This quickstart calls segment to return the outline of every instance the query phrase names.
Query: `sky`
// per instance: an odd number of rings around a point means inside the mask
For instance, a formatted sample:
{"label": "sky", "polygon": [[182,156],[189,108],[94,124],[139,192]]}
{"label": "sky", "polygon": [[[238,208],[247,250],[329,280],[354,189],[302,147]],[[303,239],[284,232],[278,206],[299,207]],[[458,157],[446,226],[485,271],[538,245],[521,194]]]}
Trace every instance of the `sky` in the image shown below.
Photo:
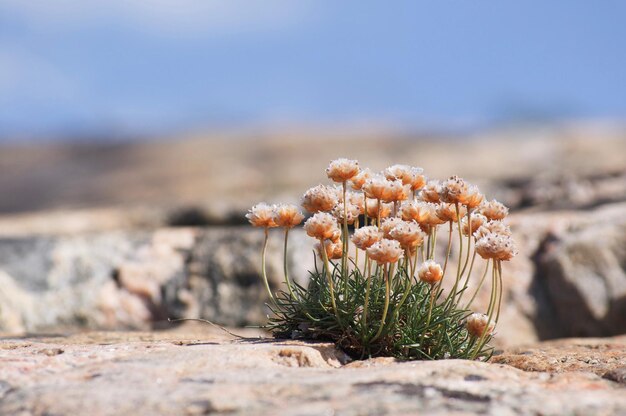
{"label": "sky", "polygon": [[599,119],[626,120],[626,1],[539,0],[515,1],[472,1],[180,0],[0,0],[0,139],[79,135],[155,135],[171,132],[234,126],[381,124],[403,127],[462,127],[521,120]]}

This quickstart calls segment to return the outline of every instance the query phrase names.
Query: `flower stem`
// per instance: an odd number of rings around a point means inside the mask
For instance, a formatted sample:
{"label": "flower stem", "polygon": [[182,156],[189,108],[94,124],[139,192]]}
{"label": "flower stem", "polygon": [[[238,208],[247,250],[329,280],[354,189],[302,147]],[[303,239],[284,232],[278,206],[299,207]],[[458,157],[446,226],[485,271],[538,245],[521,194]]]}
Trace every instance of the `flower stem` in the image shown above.
{"label": "flower stem", "polygon": [[296,299],[291,284],[288,274],[288,242],[289,228],[285,227],[284,250],[284,257],[283,262],[285,282],[286,282],[291,298]]}
{"label": "flower stem", "polygon": [[331,300],[333,311],[338,321],[340,324],[340,320],[335,300],[334,290],[334,286],[331,272],[330,272],[328,256],[327,255],[323,239],[320,239],[321,250],[324,263],[324,267],[325,271],[328,281]]}
{"label": "flower stem", "polygon": [[389,306],[390,294],[390,286],[389,277],[387,274],[387,269],[388,265],[386,263],[383,267],[383,276],[385,283],[385,300],[382,318],[381,319],[381,324],[377,332],[374,337],[369,342],[373,342],[380,337],[384,328]]}
{"label": "flower stem", "polygon": [[269,231],[268,227],[264,227],[264,242],[262,252],[262,275],[266,289],[271,300],[276,305],[276,302],[269,286],[266,271],[266,252],[268,241],[269,235]]}

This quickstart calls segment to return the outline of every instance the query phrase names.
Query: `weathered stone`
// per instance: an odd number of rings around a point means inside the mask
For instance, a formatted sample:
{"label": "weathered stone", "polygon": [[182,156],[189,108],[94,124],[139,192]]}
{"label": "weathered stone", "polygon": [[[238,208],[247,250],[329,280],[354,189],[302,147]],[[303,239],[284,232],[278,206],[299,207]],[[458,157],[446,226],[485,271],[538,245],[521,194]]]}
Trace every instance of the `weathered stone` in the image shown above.
{"label": "weathered stone", "polygon": [[595,338],[567,339],[555,341],[549,341],[534,345],[530,345],[506,349],[503,353],[493,357],[490,362],[510,365],[525,371],[534,371],[555,373],[570,372],[589,372],[601,376],[620,369],[626,367],[626,336],[611,338]]}
{"label": "weathered stone", "polygon": [[[130,414],[258,414],[312,415],[317,414],[362,415],[406,414],[456,415],[620,415],[626,412],[626,389],[620,384],[579,368],[561,368],[554,372],[525,372],[507,365],[457,360],[446,360],[435,362],[398,362],[378,359],[344,365],[347,358],[330,344],[271,340],[255,338],[232,340],[206,326],[191,332],[188,326],[172,331],[148,333],[88,333],[71,337],[4,338],[0,339],[0,414],[76,414],[121,415]],[[49,356],[39,351],[62,348],[63,354]]]}
{"label": "weathered stone", "polygon": [[[266,311],[262,304],[268,299],[260,277],[260,252],[263,232],[246,226],[202,229],[171,228],[152,231],[121,231],[59,236],[16,237],[0,239],[0,329],[13,332],[53,331],[74,328],[148,328],[165,324],[168,318],[199,317],[230,325],[260,324],[264,322]],[[293,278],[302,282],[307,266],[312,260],[309,249],[304,252],[296,247],[305,247],[303,234],[300,230],[290,233],[294,248],[289,257]],[[279,235],[272,233],[268,255],[268,274],[273,288],[278,288],[282,280],[282,246]]]}

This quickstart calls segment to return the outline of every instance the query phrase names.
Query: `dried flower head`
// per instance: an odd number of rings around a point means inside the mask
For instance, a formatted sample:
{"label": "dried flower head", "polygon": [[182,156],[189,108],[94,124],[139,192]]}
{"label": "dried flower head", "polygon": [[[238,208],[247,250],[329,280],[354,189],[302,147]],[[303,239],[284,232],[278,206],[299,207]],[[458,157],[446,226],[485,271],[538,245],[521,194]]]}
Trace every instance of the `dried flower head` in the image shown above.
{"label": "dried flower head", "polygon": [[411,167],[407,165],[397,164],[387,168],[383,171],[383,175],[390,181],[397,180],[401,180],[404,185],[410,185],[412,177],[411,176]]}
{"label": "dried flower head", "polygon": [[484,259],[509,260],[517,254],[516,248],[513,239],[509,236],[492,233],[488,233],[476,241],[475,248],[476,252]]}
{"label": "dried flower head", "polygon": [[292,204],[278,204],[274,209],[273,217],[274,221],[278,226],[288,228],[292,228],[300,224],[304,218],[301,212],[299,212],[298,207]]}
{"label": "dried flower head", "polygon": [[480,337],[486,334],[485,336],[492,334],[495,327],[495,323],[489,321],[489,316],[479,313],[472,313],[466,320],[465,324],[468,331],[471,336],[476,337]]}
{"label": "dried flower head", "polygon": [[363,186],[363,190],[368,198],[380,200],[387,202],[391,202],[394,192],[391,185],[392,182],[383,177],[384,176],[376,175],[368,179]]}
{"label": "dried flower head", "polygon": [[469,186],[463,179],[455,175],[456,176],[452,176],[442,183],[439,196],[440,196],[441,201],[449,203],[460,203],[467,195]]}
{"label": "dried flower head", "polygon": [[383,238],[383,234],[378,227],[374,226],[366,226],[356,230],[353,235],[351,239],[355,246],[362,250],[365,250]]}
{"label": "dried flower head", "polygon": [[469,230],[469,226],[467,217],[463,217],[461,221],[461,229],[463,234],[467,236],[468,235],[473,234],[482,226],[489,221],[481,214],[471,214],[470,216],[471,226],[471,230]]}
{"label": "dried flower head", "polygon": [[477,186],[473,185],[469,185],[467,191],[461,198],[460,202],[464,205],[469,209],[473,209],[481,205],[484,199],[484,195],[480,192]]}
{"label": "dried flower head", "polygon": [[350,192],[347,196],[349,203],[353,205],[358,211],[359,215],[365,214],[364,213],[364,203],[365,197],[363,193],[358,192]]}
{"label": "dried flower head", "polygon": [[[379,211],[379,204],[378,200],[374,199],[369,199],[368,197],[367,204],[367,215],[371,218],[378,219]],[[391,214],[392,204],[380,202],[380,215],[381,219],[387,217]]]}
{"label": "dried flower head", "polygon": [[272,206],[262,202],[252,207],[249,211],[245,216],[252,225],[256,227],[278,227],[274,219],[274,210],[275,206]]}
{"label": "dried flower head", "polygon": [[[456,208],[455,204],[445,203],[441,203],[437,205],[436,214],[442,221],[449,222],[457,222],[458,220]],[[467,210],[464,206],[460,205],[459,204],[459,211],[458,216],[462,217],[466,216]]]}
{"label": "dried flower head", "polygon": [[508,214],[508,208],[503,204],[494,199],[491,201],[485,202],[480,206],[479,211],[480,213],[490,220],[500,220],[505,218]]}
{"label": "dried flower head", "polygon": [[402,223],[402,219],[395,217],[391,217],[385,219],[381,221],[380,228],[380,229],[383,234],[385,238],[391,238],[390,235],[391,230],[398,225]]}
{"label": "dried flower head", "polygon": [[389,186],[390,194],[387,199],[384,199],[385,202],[395,202],[407,200],[409,197],[410,191],[410,187],[401,183],[400,179],[395,181],[390,181]]}
{"label": "dried flower head", "polygon": [[323,240],[329,239],[333,240],[337,238],[337,235],[341,233],[340,229],[338,228],[337,221],[332,215],[328,213],[318,212],[306,221],[304,225],[304,229],[309,236]]}
{"label": "dried flower head", "polygon": [[410,184],[411,190],[416,191],[424,187],[426,183],[427,179],[423,174],[423,169],[418,167],[412,167],[410,172],[411,178]]}
{"label": "dried flower head", "polygon": [[[335,259],[339,259],[343,256],[343,251],[342,242],[340,241],[324,240],[324,245],[326,252],[327,258],[331,260]],[[316,243],[315,248],[319,256],[319,257],[323,259],[323,255],[321,251],[321,247],[322,247],[320,243]]]}
{"label": "dried flower head", "polygon": [[335,160],[331,161],[326,171],[328,177],[332,180],[336,182],[342,183],[352,179],[354,177],[359,173],[359,168],[358,161],[354,160],[350,160],[345,158],[340,158]]}
{"label": "dried flower head", "polygon": [[427,181],[427,183],[421,190],[419,195],[421,200],[427,202],[436,203],[440,202],[439,192],[440,194],[441,185],[439,181],[435,180]]}
{"label": "dried flower head", "polygon": [[371,246],[366,251],[370,258],[380,264],[393,263],[403,257],[403,251],[398,241],[383,238]]}
{"label": "dried flower head", "polygon": [[339,202],[335,188],[324,185],[318,185],[306,191],[302,198],[302,205],[304,209],[311,213],[316,213],[322,211],[329,211]]}
{"label": "dried flower head", "polygon": [[443,277],[443,271],[441,265],[432,260],[428,260],[423,262],[418,269],[418,276],[420,280],[428,284],[432,285],[438,283]]}
{"label": "dried flower head", "polygon": [[490,233],[494,233],[500,235],[511,236],[512,234],[510,227],[500,220],[494,221],[487,221],[476,230],[473,235],[476,240],[481,238]]}
{"label": "dried flower head", "polygon": [[406,221],[414,220],[422,226],[425,227],[430,227],[439,225],[446,222],[437,216],[437,212],[438,204],[418,201],[402,204],[400,211],[402,218]]}
{"label": "dried flower head", "polygon": [[368,179],[372,177],[372,173],[371,173],[370,169],[366,168],[367,169],[362,169],[358,174],[350,179],[350,182],[352,189],[357,190],[361,190],[363,186]]}
{"label": "dried flower head", "polygon": [[410,222],[402,221],[390,230],[389,236],[400,243],[401,247],[412,252],[416,248],[420,246],[426,236],[420,228],[418,223],[413,221]]}
{"label": "dried flower head", "polygon": [[360,213],[358,207],[348,202],[345,208],[344,212],[344,202],[340,202],[334,207],[332,211],[332,215],[342,224],[344,220],[344,213],[345,211],[346,216],[346,220],[347,224],[353,224],[358,217]]}

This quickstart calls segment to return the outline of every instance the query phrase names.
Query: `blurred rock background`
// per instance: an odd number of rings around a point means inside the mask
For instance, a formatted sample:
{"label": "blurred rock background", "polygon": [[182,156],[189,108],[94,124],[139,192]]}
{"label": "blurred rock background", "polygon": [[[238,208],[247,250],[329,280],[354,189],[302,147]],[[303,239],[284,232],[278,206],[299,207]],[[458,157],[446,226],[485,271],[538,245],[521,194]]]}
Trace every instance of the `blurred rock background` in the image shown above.
{"label": "blurred rock background", "polygon": [[[168,327],[167,318],[200,317],[231,326],[260,325],[266,320],[265,295],[259,276],[261,233],[245,224],[243,214],[254,202],[297,202],[306,189],[326,180],[323,170],[332,158],[351,157],[376,171],[398,162],[422,167],[431,179],[458,174],[511,207],[510,220],[521,254],[505,268],[505,300],[498,340],[503,346],[570,336],[606,336],[626,333],[626,85],[622,81],[626,51],[617,40],[625,38],[624,5],[561,1],[502,5],[468,4],[446,5],[401,1],[397,5],[270,0],[261,2],[185,0],[177,3],[111,0],[105,3],[56,0],[44,2],[0,1],[0,332],[16,334],[104,329],[147,329]],[[313,260],[311,241],[298,230],[293,235],[290,263],[293,275],[304,282]],[[271,237],[269,268],[273,286],[278,288],[282,277],[279,233]]]}
{"label": "blurred rock background", "polygon": [[[12,196],[0,202],[4,214],[0,218],[0,329],[11,333],[69,331],[80,329],[143,329],[168,327],[167,318],[202,317],[231,327],[264,324],[266,296],[259,275],[262,232],[245,224],[245,209],[257,201],[296,202],[308,187],[327,182],[323,171],[330,159],[340,156],[358,157],[362,165],[378,170],[396,162],[423,166],[431,179],[457,174],[479,184],[489,197],[501,199],[511,207],[510,220],[521,254],[505,267],[505,300],[498,340],[502,345],[515,345],[541,339],[577,336],[606,336],[626,333],[626,140],[625,129],[595,131],[590,126],[575,126],[527,131],[498,131],[467,137],[394,136],[390,134],[269,134],[265,137],[193,137],[181,140],[108,145],[41,144],[34,147],[5,145],[0,157],[3,169],[2,194]],[[290,263],[293,275],[303,282],[311,265],[313,242],[298,230],[293,234]],[[280,287],[282,277],[281,236],[277,232],[271,239],[269,269],[274,288]]]}

